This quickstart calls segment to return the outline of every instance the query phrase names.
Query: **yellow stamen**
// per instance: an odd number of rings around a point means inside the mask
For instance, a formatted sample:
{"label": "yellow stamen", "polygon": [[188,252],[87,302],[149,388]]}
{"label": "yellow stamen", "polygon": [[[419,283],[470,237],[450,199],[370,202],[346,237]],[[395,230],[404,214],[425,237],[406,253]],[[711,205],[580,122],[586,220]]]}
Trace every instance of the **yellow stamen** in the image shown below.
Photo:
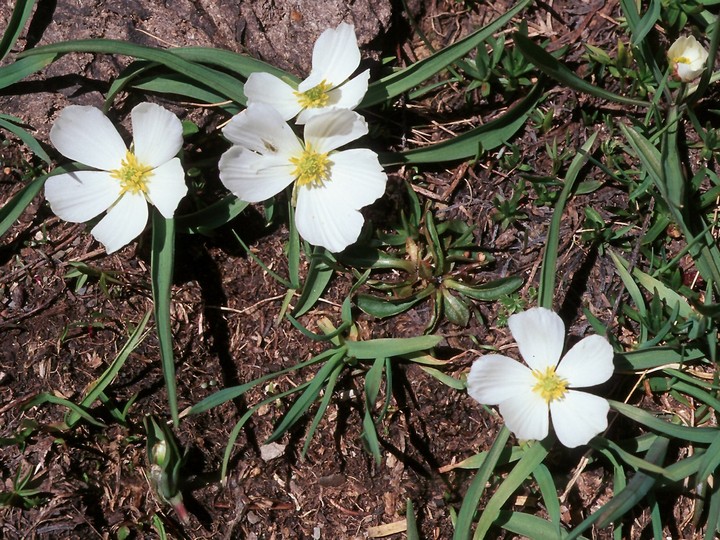
{"label": "yellow stamen", "polygon": [[558,376],[555,371],[555,367],[548,367],[544,373],[537,370],[531,372],[537,381],[532,390],[540,394],[543,399],[548,403],[555,400],[561,400],[564,396],[566,392],[568,381]]}
{"label": "yellow stamen", "polygon": [[679,63],[686,64],[692,64],[691,60],[686,57],[680,56],[682,57],[673,58],[671,62],[675,64]]}
{"label": "yellow stamen", "polygon": [[323,80],[320,84],[304,92],[293,92],[298,99],[298,101],[303,108],[318,108],[325,107],[329,101],[329,96],[328,92],[332,88],[331,84]]}
{"label": "yellow stamen", "polygon": [[121,162],[121,168],[110,171],[112,177],[121,181],[121,195],[127,193],[136,194],[140,192],[146,195],[148,190],[147,183],[149,179],[153,174],[152,167],[140,163],[132,151],[128,150],[125,157]]}
{"label": "yellow stamen", "polygon": [[329,180],[329,170],[331,163],[327,153],[318,153],[308,144],[302,154],[298,157],[290,158],[290,162],[296,166],[292,173],[296,180],[296,185],[300,187],[304,186],[313,187],[322,187],[325,181]]}

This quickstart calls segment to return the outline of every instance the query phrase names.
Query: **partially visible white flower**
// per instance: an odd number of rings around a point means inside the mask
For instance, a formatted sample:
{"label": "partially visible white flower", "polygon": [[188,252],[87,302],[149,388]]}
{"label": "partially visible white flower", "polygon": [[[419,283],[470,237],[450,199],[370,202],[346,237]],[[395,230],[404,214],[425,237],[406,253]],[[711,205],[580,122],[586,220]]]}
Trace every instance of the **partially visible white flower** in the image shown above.
{"label": "partially visible white flower", "polygon": [[608,401],[595,395],[571,389],[597,385],[609,379],[613,372],[613,349],[606,339],[597,335],[588,336],[579,342],[560,360],[565,339],[565,328],[560,316],[547,308],[533,308],[509,318],[508,325],[529,368],[510,358],[499,354],[485,355],[474,362],[467,380],[468,394],[482,404],[498,405],[507,426],[520,440],[542,440],[549,434],[549,415],[558,439],[564,445],[571,448],[586,444],[594,436],[607,428]]}
{"label": "partially visible white flower", "polygon": [[144,230],[148,217],[148,202],[154,205],[165,218],[172,218],[180,201],[187,192],[182,165],[176,155],[182,146],[182,124],[174,114],[158,105],[143,102],[131,111],[134,142],[129,150],[109,119],[96,107],[71,105],[63,110],[51,129],[49,138],[57,150],[66,157],[98,170],[79,171],[50,177],[45,184],[45,195],[54,213],[64,220],[77,223],[85,222],[107,211],[105,216],[90,231],[105,247],[108,254],[122,248]]}
{"label": "partially visible white flower", "polygon": [[244,90],[248,104],[264,103],[273,106],[280,114],[285,121],[297,116],[297,124],[306,124],[312,116],[326,111],[331,108],[337,108],[353,110],[361,101],[367,91],[369,78],[369,69],[353,78],[349,79],[359,65],[361,57],[353,25],[342,23],[336,28],[324,30],[314,45],[311,70],[310,75],[295,88],[276,76],[263,72],[252,73],[245,82]]}
{"label": "partially visible white flower", "polygon": [[368,149],[353,149],[342,151],[336,149],[368,133],[367,124],[359,114],[345,109],[336,109],[311,117],[304,129],[304,141],[299,139],[274,107],[256,102],[234,117],[222,131],[234,145],[222,155],[219,163],[220,179],[227,188],[240,199],[249,202],[261,202],[275,195],[294,182],[293,199],[296,205],[295,222],[299,234],[312,244],[322,246],[333,252],[340,252],[358,239],[363,223],[363,216],[358,210],[379,198],[384,192],[387,179],[375,153]]}
{"label": "partially visible white flower", "polygon": [[692,36],[684,36],[677,39],[671,46],[668,51],[668,56],[673,72],[678,79],[683,82],[691,82],[701,75],[705,69],[705,65],[708,57],[708,51]]}

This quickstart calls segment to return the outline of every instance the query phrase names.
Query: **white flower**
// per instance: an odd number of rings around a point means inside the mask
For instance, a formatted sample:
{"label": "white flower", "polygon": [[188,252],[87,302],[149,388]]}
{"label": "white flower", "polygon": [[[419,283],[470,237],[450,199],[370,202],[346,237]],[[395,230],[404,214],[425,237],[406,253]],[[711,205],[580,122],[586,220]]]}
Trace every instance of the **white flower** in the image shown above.
{"label": "white flower", "polygon": [[220,179],[227,188],[240,199],[249,202],[261,202],[278,193],[294,182],[293,200],[296,205],[295,222],[299,234],[312,244],[322,246],[333,252],[339,252],[357,240],[363,224],[363,217],[359,209],[373,202],[384,193],[387,178],[375,153],[368,149],[335,150],[341,146],[366,134],[368,129],[364,119],[352,110],[336,109],[310,118],[304,129],[304,142],[298,138],[290,127],[273,107],[265,104],[253,104],[230,121],[222,132],[234,145],[219,159]]}
{"label": "white flower", "polygon": [[182,146],[182,124],[176,116],[159,105],[145,103],[135,106],[131,113],[134,142],[129,150],[119,133],[108,118],[98,108],[86,106],[69,106],[63,110],[50,131],[50,139],[58,151],[66,157],[98,170],[79,171],[50,177],[45,184],[45,195],[54,213],[64,220],[77,223],[88,221],[107,210],[106,214],[91,231],[94,237],[104,245],[108,253],[118,250],[140,234],[146,226],[148,215],[148,202],[154,205],[164,217],[171,218],[181,200],[187,192],[182,165],[176,155]]}
{"label": "white flower", "polygon": [[674,73],[679,80],[683,82],[691,82],[702,74],[705,69],[705,65],[708,57],[708,53],[702,45],[692,36],[684,36],[677,39],[671,46],[668,51],[668,57]]}
{"label": "white flower", "polygon": [[565,328],[560,316],[547,308],[534,308],[509,317],[508,325],[529,368],[510,358],[497,354],[485,355],[474,362],[467,380],[468,394],[482,404],[498,405],[507,426],[520,440],[542,440],[549,434],[549,411],[556,435],[562,444],[571,448],[584,444],[607,427],[608,401],[600,397],[570,389],[597,385],[609,379],[613,371],[613,349],[605,338],[595,335],[581,339],[560,361],[565,337]]}
{"label": "white flower", "polygon": [[271,105],[278,110],[284,120],[288,120],[298,115],[297,124],[305,124],[312,116],[326,111],[331,108],[353,109],[360,103],[368,88],[369,69],[352,79],[348,80],[359,65],[361,58],[353,25],[342,23],[336,28],[325,30],[314,44],[311,74],[295,88],[276,76],[263,72],[252,73],[245,82],[244,90],[248,105],[259,103]]}

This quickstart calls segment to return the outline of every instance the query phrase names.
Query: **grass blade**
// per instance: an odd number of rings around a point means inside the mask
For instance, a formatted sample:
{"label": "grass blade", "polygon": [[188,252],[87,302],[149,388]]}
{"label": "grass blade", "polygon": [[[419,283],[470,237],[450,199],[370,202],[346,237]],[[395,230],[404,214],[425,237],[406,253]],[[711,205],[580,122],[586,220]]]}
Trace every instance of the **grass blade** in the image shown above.
{"label": "grass blade", "polygon": [[51,63],[57,58],[57,54],[53,53],[46,53],[39,55],[20,59],[7,66],[0,67],[0,89],[3,89],[42,69]]}
{"label": "grass blade", "polygon": [[463,499],[462,505],[458,515],[454,533],[453,540],[469,540],[472,530],[473,518],[478,507],[480,499],[501,455],[504,453],[506,444],[509,438],[510,432],[504,425],[498,433],[492,446],[486,454],[482,464],[478,469],[474,478]]}
{"label": "grass blade", "polygon": [[548,233],[540,277],[540,282],[538,294],[538,306],[552,309],[553,300],[555,295],[555,284],[560,228],[563,213],[567,202],[581,170],[589,158],[589,152],[597,136],[596,131],[582,146],[569,166],[562,190],[556,203]]}

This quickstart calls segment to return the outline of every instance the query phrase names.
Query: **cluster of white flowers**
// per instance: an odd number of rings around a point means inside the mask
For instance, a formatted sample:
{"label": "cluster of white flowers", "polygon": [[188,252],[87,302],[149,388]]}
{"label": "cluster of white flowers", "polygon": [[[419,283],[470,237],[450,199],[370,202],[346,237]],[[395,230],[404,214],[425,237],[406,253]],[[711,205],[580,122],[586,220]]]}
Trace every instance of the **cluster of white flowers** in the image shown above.
{"label": "cluster of white flowers", "polygon": [[[375,153],[367,149],[336,150],[368,133],[367,124],[361,115],[353,111],[363,98],[368,88],[369,70],[349,80],[360,64],[360,54],[353,26],[342,22],[337,28],[324,31],[314,45],[311,74],[295,88],[276,77],[266,73],[252,73],[243,88],[249,103],[247,109],[232,119],[222,132],[234,144],[220,159],[220,178],[224,185],[241,200],[259,202],[268,199],[293,183],[293,202],[296,206],[295,224],[300,235],[311,243],[339,253],[358,239],[364,220],[359,210],[384,194],[387,178]],[[298,138],[286,121],[296,116],[298,125],[304,125],[304,139]]]}
{"label": "cluster of white flowers", "polygon": [[[232,193],[246,202],[261,202],[275,195],[294,182],[293,202],[296,206],[295,223],[299,234],[311,243],[338,253],[356,241],[362,229],[363,218],[359,210],[383,195],[387,179],[376,154],[368,149],[337,150],[369,132],[362,116],[353,111],[368,89],[369,70],[351,79],[360,62],[360,53],[353,25],[342,23],[337,28],[324,31],[314,46],[311,73],[296,89],[274,76],[266,73],[253,73],[246,82],[247,109],[233,118],[222,132],[234,144],[220,159],[220,179]],[[160,106],[146,103],[136,106],[131,113],[134,142],[129,150],[112,123],[95,107],[70,106],[62,112],[51,131],[50,139],[62,155],[98,170],[60,174],[47,180],[45,195],[52,209],[59,217],[72,222],[84,222],[108,211],[91,232],[111,254],[142,233],[148,218],[147,202],[155,205],[164,217],[171,218],[187,190],[183,169],[176,155],[182,147],[182,125],[177,117]],[[296,116],[298,125],[304,125],[304,139],[298,138],[286,121]]]}

